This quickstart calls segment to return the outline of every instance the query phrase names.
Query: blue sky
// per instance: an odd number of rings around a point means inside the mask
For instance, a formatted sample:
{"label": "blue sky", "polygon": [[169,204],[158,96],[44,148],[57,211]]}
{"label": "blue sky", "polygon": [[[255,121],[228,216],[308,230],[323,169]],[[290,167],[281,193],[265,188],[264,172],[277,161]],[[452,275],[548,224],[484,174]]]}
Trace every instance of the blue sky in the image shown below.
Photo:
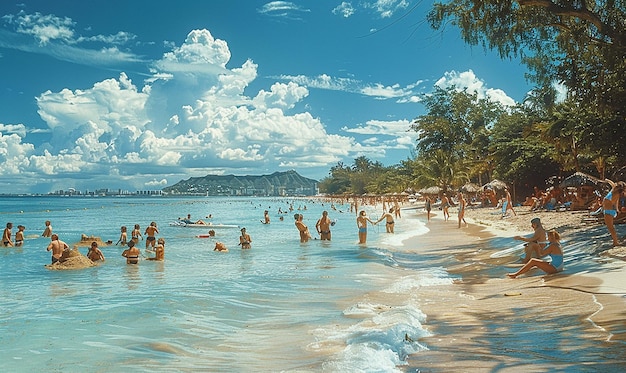
{"label": "blue sky", "polygon": [[82,191],[103,188],[133,190],[159,189],[190,177],[211,174],[257,175],[294,169],[307,178],[322,179],[338,161],[349,165],[360,155],[390,166],[410,157],[415,144],[415,134],[407,131],[412,120],[425,112],[419,98],[437,86],[456,84],[508,105],[521,101],[531,88],[524,78],[526,70],[517,60],[501,60],[495,53],[463,44],[457,30],[450,26],[444,32],[431,30],[424,19],[433,2],[404,0],[322,1],[181,0],[176,2],[163,0],[43,1],[1,2],[0,13],[0,193],[45,192],[72,187]]}

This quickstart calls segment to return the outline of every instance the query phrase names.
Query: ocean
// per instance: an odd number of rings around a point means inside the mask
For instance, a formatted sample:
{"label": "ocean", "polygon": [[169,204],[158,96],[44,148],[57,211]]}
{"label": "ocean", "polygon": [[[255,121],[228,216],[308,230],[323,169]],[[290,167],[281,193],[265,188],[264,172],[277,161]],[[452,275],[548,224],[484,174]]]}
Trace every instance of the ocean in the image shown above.
{"label": "ocean", "polygon": [[[421,247],[406,248],[406,241],[429,234],[425,218],[414,209],[404,209],[393,234],[385,233],[384,221],[368,230],[368,243],[359,246],[354,212],[349,212],[349,205],[302,198],[201,197],[1,197],[0,202],[1,225],[12,221],[14,235],[18,224],[26,226],[26,239],[23,247],[0,248],[0,370],[4,372],[201,372],[301,371],[358,372],[429,371],[420,365],[420,354],[430,350],[425,340],[436,337],[417,295],[450,285],[463,276],[446,269],[459,263],[459,258],[451,254],[421,253]],[[107,261],[94,268],[55,272],[44,267],[50,263],[49,238],[41,237],[45,220],[51,220],[54,232],[72,247],[83,234],[117,242],[122,224],[130,230],[138,223],[142,231],[154,220],[166,242],[164,262],[141,261],[139,265],[127,265],[120,245],[101,247]],[[593,341],[574,343],[580,353],[575,357],[538,356],[540,362],[569,368],[585,361],[602,361],[609,353],[623,361],[623,344],[608,346],[600,337]],[[332,228],[332,240],[300,243],[293,215],[300,212],[315,238],[314,225],[325,209],[336,223]],[[189,228],[169,225],[188,214],[216,225],[214,238],[197,238],[211,228]],[[239,227],[245,227],[253,240],[251,250],[238,248]],[[589,324],[582,320],[568,327],[568,337],[589,329]],[[499,325],[500,332],[523,333],[517,320],[510,325]],[[533,352],[532,341],[515,351],[515,340],[510,341],[513,355]],[[380,206],[363,206],[373,220],[382,214]],[[216,240],[230,248],[227,254],[213,251]],[[503,243],[497,240],[481,243],[487,251]],[[495,337],[480,342],[500,346],[503,339]],[[271,224],[262,224],[263,211],[270,210]],[[460,332],[453,328],[438,328],[439,332],[452,334]],[[491,274],[502,277],[506,269],[490,269]],[[220,228],[219,224],[233,225],[237,228]],[[138,243],[143,252],[145,240]],[[390,301],[381,301],[380,293]]]}

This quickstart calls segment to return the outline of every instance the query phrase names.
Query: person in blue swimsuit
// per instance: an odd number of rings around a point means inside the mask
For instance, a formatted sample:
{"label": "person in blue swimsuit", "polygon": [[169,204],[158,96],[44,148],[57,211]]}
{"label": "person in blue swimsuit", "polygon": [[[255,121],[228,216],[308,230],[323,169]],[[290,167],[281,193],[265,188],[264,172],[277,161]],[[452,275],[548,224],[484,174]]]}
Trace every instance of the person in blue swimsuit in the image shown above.
{"label": "person in blue swimsuit", "polygon": [[616,231],[614,225],[614,220],[618,214],[618,204],[621,197],[624,192],[626,184],[623,182],[614,183],[609,180],[607,180],[612,187],[611,191],[606,195],[602,201],[602,205],[604,216],[604,220],[608,230],[612,238],[613,242],[613,246],[618,246],[619,243]]}
{"label": "person in blue swimsuit", "polygon": [[364,244],[366,243],[367,235],[367,226],[368,222],[373,225],[375,225],[375,223],[369,218],[364,210],[361,210],[356,220],[358,229],[359,244]]}
{"label": "person in blue swimsuit", "polygon": [[560,241],[560,234],[554,230],[550,230],[547,235],[549,244],[545,248],[538,250],[541,257],[548,255],[552,259],[549,261],[535,258],[531,258],[525,265],[516,272],[507,274],[508,278],[514,278],[529,271],[534,268],[539,268],[548,274],[552,274],[560,272],[563,270],[563,253]]}

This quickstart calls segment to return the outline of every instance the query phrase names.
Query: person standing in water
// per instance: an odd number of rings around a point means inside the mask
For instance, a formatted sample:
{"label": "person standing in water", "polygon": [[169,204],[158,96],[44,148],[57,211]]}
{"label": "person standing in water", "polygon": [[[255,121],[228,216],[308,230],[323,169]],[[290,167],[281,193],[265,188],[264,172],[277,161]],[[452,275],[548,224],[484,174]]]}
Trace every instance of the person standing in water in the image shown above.
{"label": "person standing in water", "polygon": [[51,263],[53,264],[60,261],[64,251],[70,247],[66,243],[60,240],[57,234],[51,234],[51,242],[48,246],[46,250],[48,251],[52,251]]}
{"label": "person standing in water", "polygon": [[375,225],[375,223],[369,218],[364,210],[361,210],[356,220],[357,225],[358,229],[359,244],[364,244],[366,243],[367,235],[367,225],[368,221],[370,224]]}
{"label": "person standing in water", "polygon": [[300,236],[300,242],[303,243],[308,242],[308,241],[311,237],[308,227],[303,223],[303,215],[301,214],[296,214],[294,215],[295,221],[295,225],[297,228],[299,232]]}
{"label": "person standing in water", "polygon": [[94,262],[99,261],[103,261],[106,259],[105,258],[102,252],[98,247],[98,245],[96,241],[92,242],[87,254],[87,257]]}
{"label": "person standing in water", "polygon": [[250,249],[251,247],[251,243],[252,241],[250,235],[246,233],[246,228],[244,227],[245,228],[241,228],[241,234],[239,238],[241,247],[243,249]]}
{"label": "person standing in water", "polygon": [[383,212],[382,216],[373,224],[377,224],[382,221],[386,219],[386,232],[389,233],[394,233],[394,226],[395,224],[394,217],[393,213],[395,208],[393,207],[391,208],[390,208],[389,212]]}
{"label": "person standing in water", "polygon": [[43,237],[51,237],[52,233],[52,229],[51,222],[48,220],[46,220],[45,223],[45,229],[42,234]]}
{"label": "person standing in water", "polygon": [[322,217],[317,221],[316,226],[316,230],[320,236],[321,241],[322,240],[331,240],[331,232],[330,228],[332,223],[329,217],[328,218],[328,213],[325,209],[322,214]]}
{"label": "person standing in water", "polygon": [[150,224],[146,229],[145,231],[146,237],[146,250],[150,245],[154,250],[156,243],[156,239],[155,235],[159,233],[156,222],[152,221]]}

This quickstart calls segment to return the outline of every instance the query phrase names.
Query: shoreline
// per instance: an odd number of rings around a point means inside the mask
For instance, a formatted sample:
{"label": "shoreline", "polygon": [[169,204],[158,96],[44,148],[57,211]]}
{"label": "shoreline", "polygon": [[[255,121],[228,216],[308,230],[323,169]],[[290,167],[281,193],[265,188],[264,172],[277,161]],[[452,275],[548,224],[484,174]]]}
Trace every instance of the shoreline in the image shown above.
{"label": "shoreline", "polygon": [[[454,370],[481,371],[510,367],[519,369],[522,364],[537,370],[548,370],[555,367],[545,362],[538,364],[521,357],[493,351],[493,347],[476,341],[495,338],[490,329],[499,322],[495,315],[523,328],[526,321],[514,311],[523,308],[525,313],[538,315],[533,321],[542,326],[542,315],[546,314],[579,320],[579,326],[586,332],[581,337],[593,341],[626,343],[626,335],[622,315],[625,304],[626,286],[622,283],[626,275],[626,263],[622,257],[611,255],[610,238],[604,224],[582,224],[583,212],[541,212],[518,211],[517,215],[501,219],[498,209],[470,208],[466,212],[467,227],[457,228],[456,210],[451,209],[451,220],[444,222],[440,211],[436,211],[427,225],[430,231],[423,236],[409,238],[404,241],[404,249],[427,254],[442,255],[442,247],[446,255],[453,255],[458,263],[445,268],[451,274],[461,277],[452,284],[419,289],[420,307],[427,316],[424,326],[434,334],[418,340],[428,348],[408,357],[409,369],[444,371]],[[516,279],[506,278],[505,274],[519,269],[519,252],[501,256],[492,254],[511,245],[510,238],[515,235],[529,235],[532,231],[529,221],[539,216],[547,229],[555,229],[564,235],[564,253],[568,256],[568,247],[580,247],[563,273],[548,275],[536,269]],[[477,242],[493,242],[504,246],[475,250]],[[575,368],[576,364],[563,361],[558,368]],[[621,237],[625,232],[623,227],[617,226],[618,233]]]}

